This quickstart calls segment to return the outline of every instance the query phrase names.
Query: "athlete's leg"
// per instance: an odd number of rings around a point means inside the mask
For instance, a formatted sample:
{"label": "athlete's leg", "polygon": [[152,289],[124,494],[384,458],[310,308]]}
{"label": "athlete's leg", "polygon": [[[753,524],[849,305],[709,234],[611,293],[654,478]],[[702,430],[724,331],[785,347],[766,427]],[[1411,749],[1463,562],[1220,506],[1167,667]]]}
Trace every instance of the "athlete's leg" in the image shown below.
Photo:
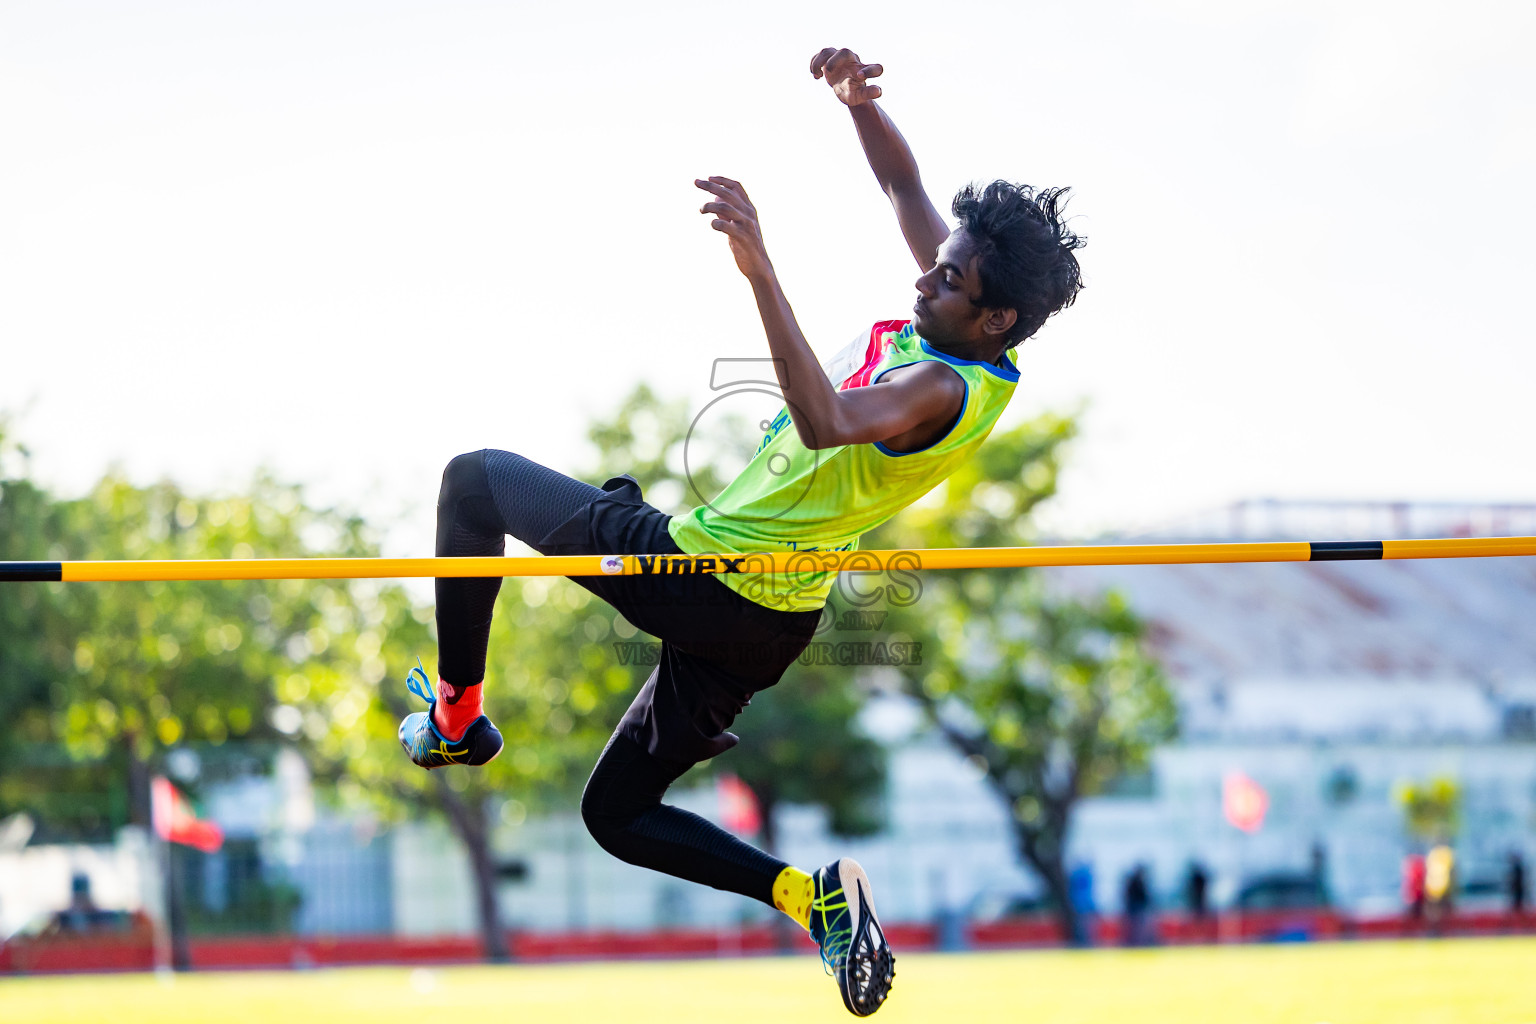
{"label": "athlete's leg", "polygon": [[[510,452],[485,450],[456,457],[445,470],[440,494],[436,550],[439,556],[498,556],[505,552],[505,535],[513,535],[544,554],[679,553],[665,529],[669,517],[641,501],[638,485],[628,477],[612,478],[601,488],[577,481]],[[436,580],[440,675],[435,688],[420,670],[413,670],[411,688],[429,701],[429,711],[408,716],[401,726],[400,741],[414,762],[428,768],[451,764],[483,764],[501,750],[501,737],[481,712],[488,637],[501,578]],[[653,597],[641,586],[600,594],[639,626]]]}
{"label": "athlete's leg", "polygon": [[773,883],[788,865],[746,843],[696,814],[660,802],[668,787],[692,767],[691,763],[662,760],[622,733],[614,733],[587,783],[581,804],[583,818],[592,835],[605,850],[623,861],[774,905]]}
{"label": "athlete's leg", "polygon": [[[556,472],[511,452],[485,450],[455,457],[444,471],[438,506],[436,552],[438,556],[501,556],[505,551],[505,536],[509,534],[533,546],[605,491]],[[491,619],[502,578],[436,579],[436,610],[439,638],[439,678],[454,688],[474,687],[483,680]]]}
{"label": "athlete's leg", "polygon": [[738,741],[728,729],[757,692],[774,684],[808,641],[817,623],[815,614],[788,615],[750,605],[721,586],[735,600],[717,608],[694,608],[691,613],[707,619],[718,616],[714,626],[720,641],[705,654],[664,641],[658,664],[626,711],[591,776],[582,800],[583,819],[600,845],[622,860],[706,885],[738,893],[779,908],[809,927],[811,877],[693,814],[661,802],[668,787],[694,765],[726,752]]}
{"label": "athlete's leg", "polygon": [[[428,712],[406,715],[399,730],[400,742],[413,761],[424,768],[483,764],[501,753],[502,736],[482,713],[482,687],[491,617],[502,579],[436,579],[439,638],[439,679],[435,689],[420,668],[410,670],[409,687],[429,702]],[[498,556],[504,554],[507,533],[537,546],[539,539],[604,492],[510,453],[485,450],[453,458],[444,472],[439,501],[436,552],[438,556]]]}
{"label": "athlete's leg", "polygon": [[[597,763],[581,800],[582,816],[590,832],[606,851],[626,862],[749,897],[773,906],[807,929],[837,980],[847,1008],[860,1017],[873,1012],[883,1003],[894,979],[894,961],[875,911],[868,878],[855,860],[841,858],[810,874],[748,844],[697,815],[661,802],[666,789],[692,766],[691,762],[659,758],[625,732],[636,717],[628,714]],[[636,703],[656,702],[657,676],[651,677]]]}

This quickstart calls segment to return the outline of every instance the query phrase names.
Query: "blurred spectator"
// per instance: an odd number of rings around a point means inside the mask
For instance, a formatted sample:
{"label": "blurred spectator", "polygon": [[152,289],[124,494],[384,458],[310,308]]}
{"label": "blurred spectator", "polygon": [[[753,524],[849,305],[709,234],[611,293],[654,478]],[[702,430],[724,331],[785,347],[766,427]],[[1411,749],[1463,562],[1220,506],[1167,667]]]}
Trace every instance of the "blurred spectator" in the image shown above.
{"label": "blurred spectator", "polygon": [[1523,915],[1527,897],[1525,866],[1522,856],[1519,851],[1511,851],[1509,855],[1509,865],[1507,881],[1511,912],[1516,915]]}
{"label": "blurred spectator", "polygon": [[77,871],[71,878],[71,892],[69,905],[37,920],[36,927],[12,937],[6,944],[11,950],[20,946],[38,947],[56,943],[68,944],[82,937],[102,938],[107,937],[147,946],[153,939],[153,924],[143,911],[102,909],[94,902],[89,875]]}
{"label": "blurred spectator", "polygon": [[1322,907],[1327,907],[1331,905],[1331,896],[1328,881],[1327,856],[1326,848],[1321,841],[1315,841],[1311,849],[1311,872],[1316,889],[1317,904]]}
{"label": "blurred spectator", "polygon": [[89,876],[82,872],[76,872],[71,879],[71,896],[69,905],[56,915],[57,929],[67,932],[86,932],[94,930],[99,913],[92,896]]}
{"label": "blurred spectator", "polygon": [[1185,884],[1185,898],[1187,907],[1192,917],[1198,921],[1204,920],[1209,913],[1208,900],[1209,876],[1204,866],[1197,860],[1191,860]]}
{"label": "blurred spectator", "polygon": [[1424,857],[1416,853],[1411,853],[1404,857],[1402,877],[1402,895],[1408,919],[1412,924],[1423,920],[1425,907],[1425,873],[1426,869]]}
{"label": "blurred spectator", "polygon": [[1437,930],[1442,927],[1453,908],[1455,855],[1453,850],[1444,843],[1432,847],[1424,859],[1424,894],[1427,904],[1427,911],[1432,926]]}
{"label": "blurred spectator", "polygon": [[1151,945],[1150,922],[1150,895],[1145,864],[1137,864],[1126,880],[1123,897],[1125,918],[1124,944],[1131,946]]}
{"label": "blurred spectator", "polygon": [[1085,947],[1092,945],[1093,927],[1097,912],[1094,896],[1094,877],[1091,864],[1085,861],[1076,863],[1069,872],[1068,881],[1069,897],[1076,916],[1074,945]]}

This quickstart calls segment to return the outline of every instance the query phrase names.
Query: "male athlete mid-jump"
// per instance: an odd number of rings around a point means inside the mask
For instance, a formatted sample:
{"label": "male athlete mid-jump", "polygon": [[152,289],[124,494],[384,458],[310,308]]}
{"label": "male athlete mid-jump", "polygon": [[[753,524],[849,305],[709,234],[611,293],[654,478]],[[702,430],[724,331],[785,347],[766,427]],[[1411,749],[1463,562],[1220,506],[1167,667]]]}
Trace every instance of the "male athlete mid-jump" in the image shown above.
{"label": "male athlete mid-jump", "polygon": [[[882,91],[868,81],[883,72],[846,49],[827,48],[813,58],[810,69],[850,111],[866,156],[921,270],[911,319],[879,321],[825,371],[805,341],[765,251],[755,209],[739,182],[717,176],[694,183],[710,196],[702,207],[752,287],[787,405],[744,470],[713,501],[673,518],[644,502],[637,482],[626,475],[593,487],[505,451],[485,450],[453,458],[445,471],[438,505],[437,556],[500,556],[509,533],[544,554],[713,554],[844,549],[944,480],[982,444],[1008,401],[1020,376],[1008,353],[1074,299],[1081,286],[1075,251],[1082,243],[1061,221],[1062,190],[1038,190],[1001,181],[961,190],[950,207],[960,225],[951,230],[924,192],[910,148],[875,101]],[[573,579],[662,643],[660,662],[618,724],[585,789],[580,810],[598,844],[624,861],[763,901],[809,929],[852,1014],[867,1015],[880,1008],[895,971],[862,868],[845,857],[810,874],[744,842],[700,817],[661,802],[668,787],[694,765],[729,750],[738,740],[727,730],[755,693],[775,684],[811,639],[833,579],[822,573],[788,581],[744,574],[591,576]],[[403,721],[399,738],[412,760],[423,768],[483,764],[501,752],[502,737],[481,711],[488,636],[500,578],[436,580],[439,663],[435,689],[418,667],[407,682],[430,706]]]}

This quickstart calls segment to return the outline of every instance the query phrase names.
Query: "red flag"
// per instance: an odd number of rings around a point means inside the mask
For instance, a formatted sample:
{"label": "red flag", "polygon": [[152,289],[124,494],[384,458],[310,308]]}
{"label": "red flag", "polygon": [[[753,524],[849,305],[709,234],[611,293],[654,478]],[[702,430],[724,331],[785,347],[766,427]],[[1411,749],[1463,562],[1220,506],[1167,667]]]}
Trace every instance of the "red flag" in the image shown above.
{"label": "red flag", "polygon": [[740,835],[755,835],[763,827],[759,803],[752,789],[737,776],[726,771],[717,775],[716,787],[722,823],[725,828]]}
{"label": "red flag", "polygon": [[216,823],[198,819],[187,798],[165,777],[155,777],[152,781],[152,814],[156,833],[164,840],[192,846],[206,853],[215,852],[221,848],[224,836],[220,828]]}
{"label": "red flag", "polygon": [[1246,832],[1253,833],[1258,831],[1262,825],[1269,803],[1267,793],[1258,783],[1238,771],[1225,776],[1223,788],[1223,808],[1225,816],[1229,823]]}

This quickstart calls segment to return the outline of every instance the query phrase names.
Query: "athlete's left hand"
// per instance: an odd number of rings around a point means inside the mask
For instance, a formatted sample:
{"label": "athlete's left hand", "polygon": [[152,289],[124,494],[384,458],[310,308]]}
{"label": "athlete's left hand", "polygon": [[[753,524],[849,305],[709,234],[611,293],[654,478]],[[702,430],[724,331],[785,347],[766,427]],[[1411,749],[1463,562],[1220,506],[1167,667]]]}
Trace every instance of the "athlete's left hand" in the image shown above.
{"label": "athlete's left hand", "polygon": [[763,242],[756,211],[740,183],[721,176],[712,176],[706,180],[696,180],[695,185],[719,198],[703,205],[700,212],[714,215],[711,227],[727,235],[732,253],[741,272],[751,280],[773,275],[773,269]]}

